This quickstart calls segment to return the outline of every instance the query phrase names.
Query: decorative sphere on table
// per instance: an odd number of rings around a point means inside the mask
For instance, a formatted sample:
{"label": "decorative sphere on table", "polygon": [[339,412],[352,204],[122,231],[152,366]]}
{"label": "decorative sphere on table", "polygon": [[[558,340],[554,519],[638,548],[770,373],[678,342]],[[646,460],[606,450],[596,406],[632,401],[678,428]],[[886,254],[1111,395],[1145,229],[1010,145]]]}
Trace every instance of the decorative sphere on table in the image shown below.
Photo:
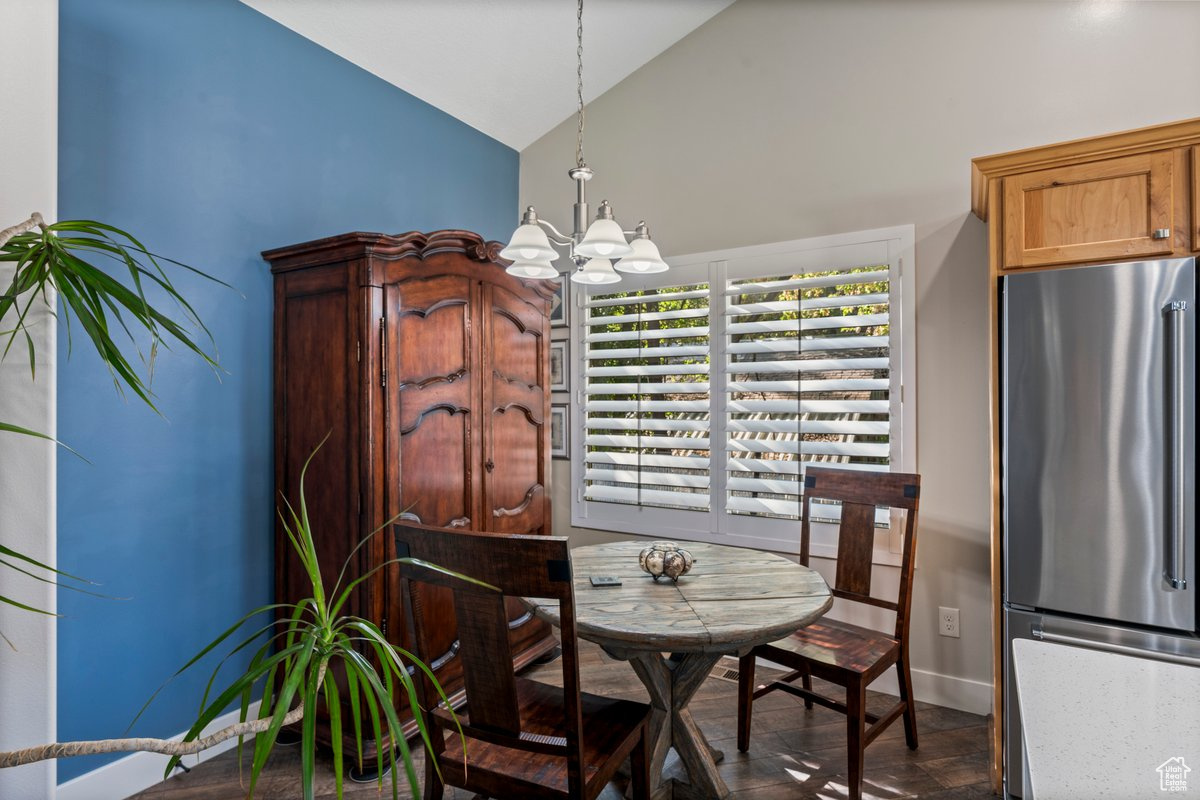
{"label": "decorative sphere on table", "polygon": [[664,576],[676,581],[690,570],[695,562],[691,553],[678,547],[675,542],[655,542],[640,552],[639,559],[639,564],[642,570],[650,574],[655,581]]}

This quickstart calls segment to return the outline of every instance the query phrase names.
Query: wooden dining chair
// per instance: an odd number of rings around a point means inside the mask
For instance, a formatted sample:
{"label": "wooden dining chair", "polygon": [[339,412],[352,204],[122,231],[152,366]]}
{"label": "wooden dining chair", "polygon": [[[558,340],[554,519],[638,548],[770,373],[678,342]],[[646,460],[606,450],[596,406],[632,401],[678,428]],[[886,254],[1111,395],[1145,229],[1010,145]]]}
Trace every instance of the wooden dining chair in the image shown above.
{"label": "wooden dining chair", "polygon": [[[398,523],[393,529],[398,557],[407,556],[482,581],[484,586],[413,563],[400,564],[401,583],[416,655],[427,663],[441,653],[431,652],[431,632],[422,612],[423,584],[443,587],[452,592],[465,690],[465,704],[455,712],[466,738],[465,751],[455,723],[426,675],[418,670],[417,687],[422,716],[429,726],[434,760],[426,757],[425,800],[442,799],[444,783],[493,798],[566,798],[592,800],[603,790],[625,758],[630,758],[634,798],[649,799],[648,704],[581,693],[571,565],[565,537],[487,534]],[[514,675],[504,599],[509,596],[557,599],[560,609],[562,688]]]}
{"label": "wooden dining chair", "polygon": [[[841,502],[836,572],[832,594],[838,598],[895,611],[894,631],[884,633],[824,618],[775,643],[758,646],[740,659],[738,707],[738,749],[744,752],[748,749],[753,701],[772,691],[782,690],[802,698],[808,710],[815,703],[847,715],[849,799],[860,800],[865,747],[893,722],[902,716],[908,748],[916,750],[918,742],[907,639],[910,613],[920,482],[918,474],[842,470],[812,467],[806,469],[802,512],[800,564],[809,565],[811,501],[830,500]],[[904,510],[903,546],[898,596],[895,601],[871,596],[872,560],[877,506]],[[882,715],[866,712],[866,687],[895,664],[899,680],[899,701]],[[778,680],[755,687],[755,659],[764,659],[792,670]],[[844,703],[812,691],[813,675],[845,689]],[[800,678],[801,688],[792,684]]]}

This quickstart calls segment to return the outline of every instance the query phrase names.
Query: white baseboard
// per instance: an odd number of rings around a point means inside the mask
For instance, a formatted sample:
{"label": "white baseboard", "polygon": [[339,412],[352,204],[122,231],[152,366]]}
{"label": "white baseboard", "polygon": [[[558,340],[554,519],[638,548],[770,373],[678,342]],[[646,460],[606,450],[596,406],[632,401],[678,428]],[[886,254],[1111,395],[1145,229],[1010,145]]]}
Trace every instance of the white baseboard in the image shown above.
{"label": "white baseboard", "polygon": [[[117,798],[125,798],[161,782],[169,756],[154,753],[138,752],[79,776],[58,786],[56,796],[57,800],[113,800]],[[200,753],[183,757],[183,763],[190,768],[236,746],[238,738],[234,737]],[[234,710],[216,719],[206,727],[202,735],[207,735],[238,722],[240,711]],[[256,718],[258,711],[258,701],[249,706],[248,719]],[[183,740],[186,730],[170,738],[175,741]]]}
{"label": "white baseboard", "polygon": [[[986,716],[991,712],[992,684],[922,670],[912,669],[913,691],[918,701]],[[898,696],[898,682],[895,670],[890,670],[870,684],[870,689]]]}
{"label": "white baseboard", "polygon": [[[923,702],[985,716],[991,713],[992,687],[990,683],[966,679],[922,670],[912,669],[913,690],[917,700]],[[890,669],[869,685],[869,689],[898,696],[898,683],[895,671]],[[779,669],[779,666],[758,658],[758,666],[770,669]]]}

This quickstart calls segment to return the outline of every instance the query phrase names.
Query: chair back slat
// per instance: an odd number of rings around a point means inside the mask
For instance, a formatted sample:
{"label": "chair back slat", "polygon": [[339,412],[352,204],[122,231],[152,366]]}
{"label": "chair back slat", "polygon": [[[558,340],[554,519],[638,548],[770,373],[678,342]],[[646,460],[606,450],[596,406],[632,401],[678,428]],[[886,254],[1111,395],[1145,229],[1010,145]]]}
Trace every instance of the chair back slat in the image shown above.
{"label": "chair back slat", "polygon": [[919,500],[920,488],[920,476],[916,474],[808,467],[805,471],[805,499],[823,499],[854,503],[861,503],[907,509],[915,509]]}
{"label": "chair back slat", "polygon": [[[484,733],[486,740],[521,749],[544,752],[551,746],[522,731],[505,604],[505,597],[534,597],[558,600],[560,608],[565,717],[562,728],[567,746],[560,748],[578,771],[582,719],[580,710],[577,641],[575,637],[573,589],[569,552],[566,537],[494,534],[437,528],[404,522],[393,525],[397,556],[423,562],[399,564],[416,655],[424,661],[439,654],[427,651],[429,640],[421,612],[421,583],[442,586],[452,590],[469,722],[463,730]],[[433,709],[440,700],[427,676],[419,670],[419,700],[425,709]],[[474,579],[468,580],[439,571],[437,567]],[[434,737],[435,750],[440,748],[441,737]],[[438,716],[428,717],[444,725]]]}
{"label": "chair back slat", "polygon": [[850,595],[869,596],[871,591],[873,552],[875,533],[875,505],[853,502],[843,502],[839,529],[835,589]]}
{"label": "chair back slat", "polygon": [[[915,551],[915,533],[920,494],[920,474],[808,467],[805,471],[805,483],[801,528],[801,563],[808,565],[810,550],[810,514],[812,500],[828,500],[840,502],[842,507],[838,535],[838,551],[835,584],[831,592],[834,596],[896,611],[896,637],[907,632]],[[871,596],[876,507],[900,509],[903,520],[903,546],[899,592],[896,601]]]}
{"label": "chair back slat", "polygon": [[470,703],[470,721],[472,726],[512,736],[521,736],[521,727],[516,690],[511,668],[512,660],[504,596],[497,592],[461,590],[453,593],[465,687]]}

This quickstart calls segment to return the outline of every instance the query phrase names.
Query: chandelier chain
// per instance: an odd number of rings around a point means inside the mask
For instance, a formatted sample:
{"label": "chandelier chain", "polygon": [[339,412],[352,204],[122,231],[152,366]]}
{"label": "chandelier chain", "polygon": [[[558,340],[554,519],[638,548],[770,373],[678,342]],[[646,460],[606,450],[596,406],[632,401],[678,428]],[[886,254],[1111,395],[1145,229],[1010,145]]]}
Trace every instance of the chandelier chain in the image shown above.
{"label": "chandelier chain", "polygon": [[577,9],[577,82],[578,116],[577,149],[576,154],[578,167],[586,166],[584,157],[583,144],[585,121],[585,112],[583,96],[583,0],[578,0]]}

